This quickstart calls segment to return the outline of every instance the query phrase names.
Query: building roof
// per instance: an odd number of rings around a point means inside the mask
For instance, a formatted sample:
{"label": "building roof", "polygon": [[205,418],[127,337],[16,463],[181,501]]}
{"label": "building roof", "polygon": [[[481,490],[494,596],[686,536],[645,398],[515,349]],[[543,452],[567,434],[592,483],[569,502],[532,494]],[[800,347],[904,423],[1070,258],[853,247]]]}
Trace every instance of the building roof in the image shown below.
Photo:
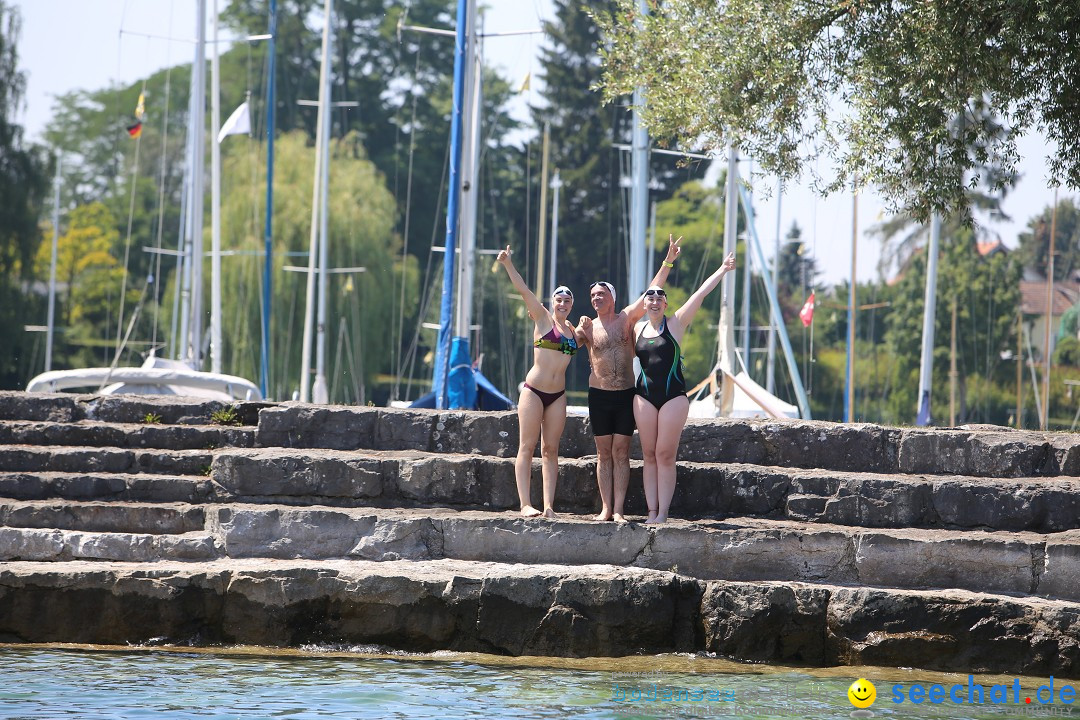
{"label": "building roof", "polygon": [[[1026,315],[1045,316],[1047,303],[1047,283],[1043,281],[1020,281],[1021,297],[1021,312]],[[1054,283],[1052,311],[1053,316],[1059,316],[1073,306],[1080,298],[1080,284],[1069,281],[1058,281]]]}
{"label": "building roof", "polygon": [[1007,252],[1007,248],[1000,239],[999,239],[976,243],[976,248],[979,255],[985,257],[1001,252]]}

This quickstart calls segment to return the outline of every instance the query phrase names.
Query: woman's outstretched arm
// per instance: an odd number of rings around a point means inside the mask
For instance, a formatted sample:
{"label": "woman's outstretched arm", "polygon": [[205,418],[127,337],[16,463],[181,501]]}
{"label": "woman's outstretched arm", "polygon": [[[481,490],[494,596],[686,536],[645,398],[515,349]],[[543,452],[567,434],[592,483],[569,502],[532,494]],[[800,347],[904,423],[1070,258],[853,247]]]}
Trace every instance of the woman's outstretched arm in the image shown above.
{"label": "woman's outstretched arm", "polygon": [[[669,247],[664,260],[651,281],[650,286],[663,287],[672,268],[681,251],[679,244],[683,238],[683,235],[673,240],[669,233]],[[628,306],[625,310],[632,324],[636,323],[645,313],[643,295],[639,295],[635,302]]]}
{"label": "woman's outstretched arm", "polygon": [[547,310],[527,285],[513,264],[511,258],[511,249],[509,244],[505,250],[501,250],[497,257],[497,262],[503,265],[514,287],[525,302],[528,314],[539,327],[541,318],[548,317],[548,323],[552,323]]}
{"label": "woman's outstretched arm", "polygon": [[688,328],[706,296],[716,288],[725,275],[735,267],[735,256],[733,252],[728,254],[721,266],[704,282],[674,314],[674,317],[678,319],[679,327],[684,331]]}

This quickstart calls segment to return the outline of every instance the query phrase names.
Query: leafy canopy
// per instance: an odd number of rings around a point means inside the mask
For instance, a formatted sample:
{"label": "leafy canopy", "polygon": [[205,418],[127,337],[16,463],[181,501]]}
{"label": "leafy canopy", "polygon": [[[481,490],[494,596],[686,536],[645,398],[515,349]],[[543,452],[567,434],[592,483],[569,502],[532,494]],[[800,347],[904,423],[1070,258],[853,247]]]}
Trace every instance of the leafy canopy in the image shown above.
{"label": "leafy canopy", "polygon": [[[606,65],[602,87],[609,100],[642,85],[648,97],[645,116],[653,134],[697,141],[714,148],[729,139],[756,158],[766,171],[788,178],[808,170],[821,190],[876,185],[893,208],[924,218],[933,209],[964,212],[964,186],[987,181],[979,168],[996,167],[1004,171],[989,182],[1003,187],[1011,181],[1017,165],[1016,135],[1038,127],[1058,149],[1048,162],[1051,176],[1080,188],[1080,114],[1075,112],[1080,88],[1073,80],[1080,71],[1080,47],[1075,41],[1075,29],[1080,26],[1080,5],[1039,0],[970,0],[918,3],[885,0],[671,0],[650,3],[651,14],[638,13],[636,0],[618,0],[615,14],[596,17],[610,43],[601,49]],[[833,167],[816,176],[818,155],[831,157]],[[1013,132],[1002,135],[994,116]]]}

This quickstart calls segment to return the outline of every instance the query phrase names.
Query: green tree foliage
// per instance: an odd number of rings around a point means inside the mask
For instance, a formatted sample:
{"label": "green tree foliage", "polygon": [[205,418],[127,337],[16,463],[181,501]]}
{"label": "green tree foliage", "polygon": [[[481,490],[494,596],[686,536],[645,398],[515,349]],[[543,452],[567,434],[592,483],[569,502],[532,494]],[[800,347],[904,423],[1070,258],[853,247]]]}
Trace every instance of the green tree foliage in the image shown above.
{"label": "green tree foliage", "polygon": [[[330,267],[366,267],[366,273],[330,276],[327,369],[332,402],[360,402],[360,387],[367,387],[375,374],[391,372],[388,339],[394,335],[395,280],[401,277],[400,239],[393,231],[397,211],[384,179],[367,157],[357,134],[351,134],[331,144],[329,223]],[[232,140],[223,167],[224,198],[222,208],[223,249],[241,252],[222,261],[224,364],[232,373],[258,378],[262,274],[262,222],[266,195],[250,192],[250,177],[264,177],[265,170],[251,140]],[[285,253],[306,253],[310,239],[314,151],[301,130],[283,135],[276,146],[279,164],[275,173],[274,219],[273,352],[270,388],[274,397],[287,398],[298,386],[307,274],[283,272],[283,265],[307,266],[306,256]],[[416,263],[410,258],[406,268],[406,298],[414,305],[418,296]],[[341,335],[341,319],[347,328]]]}
{"label": "green tree foliage", "polygon": [[[624,92],[609,106],[595,89],[604,71],[597,48],[607,41],[589,12],[608,12],[615,4],[609,0],[591,0],[585,4],[574,0],[555,0],[555,20],[546,24],[547,40],[540,59],[544,81],[543,104],[532,108],[537,129],[550,122],[551,166],[559,168],[564,185],[560,200],[558,281],[580,292],[575,312],[591,313],[585,292],[591,282],[605,278],[616,286],[620,303],[627,300],[625,295],[628,260],[629,154],[612,146],[616,143],[629,143],[632,126],[630,99]],[[683,163],[678,157],[653,153],[650,159],[651,200],[663,202],[684,182],[704,176],[708,163]],[[567,380],[571,388],[584,388],[587,383],[587,363],[573,363]],[[660,259],[654,252],[647,257],[647,273],[651,275]],[[532,146],[531,163],[534,168],[540,164],[539,142]],[[519,267],[533,278],[536,268],[523,260]],[[666,231],[657,230],[657,242],[666,247]],[[536,207],[540,189],[534,186],[532,207]]]}
{"label": "green tree foliage", "polygon": [[[990,231],[980,224],[972,222],[975,212],[1008,219],[1002,211],[1002,201],[1015,180],[1014,176],[1001,166],[999,158],[986,158],[980,155],[978,146],[967,148],[971,163],[976,169],[964,176],[971,179],[962,190],[963,203],[957,212],[944,216],[942,231],[945,235],[953,235],[962,227],[971,225],[979,241],[987,241],[992,237]],[[878,269],[882,277],[902,270],[915,252],[927,243],[930,232],[930,223],[921,221],[917,213],[899,212],[872,228],[871,232],[880,238],[882,246]],[[980,104],[972,110],[999,140],[1007,138],[1008,132],[985,104]]]}
{"label": "green tree foliage", "polygon": [[[933,416],[938,424],[948,420],[949,386],[948,380],[952,306],[955,302],[957,313],[958,418],[960,422],[986,422],[1004,424],[1010,415],[1007,395],[993,392],[988,382],[1004,385],[1013,381],[1015,365],[1001,361],[1001,352],[1014,349],[1021,267],[1015,254],[997,253],[985,258],[977,253],[975,235],[969,228],[959,228],[954,233],[944,234],[938,268],[938,291],[935,324]],[[921,347],[923,304],[926,262],[925,251],[915,255],[897,286],[897,300],[889,316],[886,338],[894,360],[887,412],[887,421],[907,423],[914,419],[919,376],[919,353],[910,351]]]}
{"label": "green tree foliage", "polygon": [[26,78],[18,66],[17,46],[20,32],[20,19],[17,10],[4,0],[0,0],[0,336],[9,339],[0,350],[0,388],[19,387],[24,381],[28,368],[23,361],[32,341],[26,337],[23,325],[34,318],[28,311],[37,309],[38,302],[28,307],[22,291],[21,282],[29,277],[40,236],[37,224],[47,186],[47,164],[41,149],[24,143],[22,127],[14,121],[22,106]]}
{"label": "green tree foliage", "polygon": [[[403,322],[395,322],[392,344],[402,352],[387,350],[387,357],[411,359],[416,375],[430,377],[430,369],[423,366],[434,336],[415,329],[420,321],[437,321],[441,255],[429,252],[432,245],[441,245],[445,236],[446,165],[452,104],[453,38],[399,29],[399,23],[453,29],[456,4],[450,0],[423,0],[406,4],[381,0],[343,0],[335,6],[334,59],[331,70],[332,100],[358,101],[360,107],[333,111],[334,136],[355,132],[392,193],[398,209],[395,229],[405,242],[404,249],[419,260],[424,280],[420,306],[410,304]],[[477,247],[492,248],[509,243],[517,245],[530,221],[525,212],[526,155],[503,140],[518,127],[505,110],[512,91],[505,81],[489,70],[483,74],[483,145]],[[300,128],[314,137],[315,111],[295,105],[297,100],[317,98],[322,4],[311,0],[286,0],[279,4],[279,98],[277,124],[282,133]],[[263,0],[237,0],[228,11],[229,22],[241,32],[264,32],[267,22]],[[506,304],[485,276],[477,276],[477,318],[505,316]],[[501,357],[500,322],[486,322],[478,349],[506,366]],[[265,47],[252,49],[256,63],[265,60]],[[401,298],[401,278],[391,296]],[[398,318],[402,308],[396,305],[390,314]]]}
{"label": "green tree foliage", "polygon": [[817,259],[813,256],[811,248],[802,239],[802,230],[794,221],[781,248],[776,280],[779,294],[783,298],[787,296],[794,301],[799,301],[799,308],[811,289],[817,287],[821,273],[817,266]]}
{"label": "green tree foliage", "polygon": [[1054,225],[1055,235],[1054,279],[1058,281],[1073,278],[1080,269],[1080,211],[1072,199],[1066,198],[1058,203],[1055,219],[1053,207],[1047,207],[1038,215],[1029,220],[1027,231],[1019,234],[1020,247],[1018,253],[1025,268],[1037,275],[1045,278],[1047,274],[1051,228]]}
{"label": "green tree foliage", "polygon": [[[114,346],[122,269],[113,252],[118,240],[115,218],[103,203],[92,203],[77,207],[68,214],[66,231],[58,236],[56,274],[58,288],[56,322],[59,331],[55,347],[54,368],[64,368],[107,365],[111,362]],[[47,280],[51,256],[51,242],[41,242],[35,261],[35,276]],[[51,238],[52,228],[47,228],[45,234]]]}
{"label": "green tree foliage", "polygon": [[1052,361],[1054,365],[1060,365],[1072,367],[1080,367],[1080,341],[1074,336],[1070,336],[1061,339],[1055,347],[1053,354]]}
{"label": "green tree foliage", "polygon": [[[689,296],[720,263],[723,257],[723,229],[725,208],[723,183],[710,187],[699,181],[690,181],[678,187],[670,197],[656,204],[656,244],[666,248],[668,236],[683,237],[681,254],[668,279],[669,304],[672,309],[681,306]],[[715,290],[705,301],[683,340],[682,349],[687,380],[691,387],[709,375],[717,361],[717,325],[722,300],[721,293]],[[736,276],[736,285],[741,284],[743,275],[740,271]],[[746,220],[740,211],[740,227]],[[746,255],[740,251],[738,255],[740,263]],[[736,296],[741,297],[741,289]]]}
{"label": "green tree foliage", "polygon": [[[804,0],[734,0],[720,3],[680,0],[651,4],[653,14],[640,16],[636,0],[620,0],[613,15],[597,15],[606,33],[604,89],[608,97],[618,97],[637,84],[648,89],[648,121],[657,132],[683,138],[707,137],[716,144],[730,138],[755,158],[766,171],[788,178],[814,166],[810,159],[826,152],[834,160],[830,175],[821,179],[827,189],[866,184],[878,187],[895,208],[907,208],[923,219],[933,206],[945,211],[964,211],[964,182],[983,165],[1000,167],[1004,174],[987,179],[995,187],[1009,182],[1019,160],[1014,137],[1035,126],[1044,130],[1058,151],[1049,158],[1051,176],[1080,188],[1080,117],[1075,111],[1078,89],[1069,79],[1080,73],[1080,50],[1072,38],[1080,20],[1080,6],[1040,0],[980,3],[808,2]],[[1015,134],[1002,136],[996,117]]]}

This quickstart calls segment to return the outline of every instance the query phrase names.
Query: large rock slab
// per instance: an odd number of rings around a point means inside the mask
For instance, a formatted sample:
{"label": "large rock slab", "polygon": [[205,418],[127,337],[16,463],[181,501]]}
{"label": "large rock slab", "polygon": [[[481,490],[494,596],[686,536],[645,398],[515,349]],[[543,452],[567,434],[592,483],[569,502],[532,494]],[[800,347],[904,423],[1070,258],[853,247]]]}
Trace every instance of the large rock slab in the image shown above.
{"label": "large rock slab", "polygon": [[752,584],[708,581],[701,604],[704,647],[712,652],[740,660],[814,665],[902,666],[949,672],[1068,677],[1080,676],[1080,606],[1073,603],[1026,598],[1015,598],[956,590],[934,591],[854,588],[796,583]]}
{"label": "large rock slab", "polygon": [[87,419],[115,423],[142,423],[148,414],[159,415],[163,424],[205,425],[211,423],[211,416],[215,411],[232,408],[237,414],[242,425],[256,425],[258,411],[274,404],[266,402],[241,402],[227,403],[183,396],[105,395],[63,393],[35,393],[0,391],[0,420],[27,420],[71,423]]}
{"label": "large rock slab", "polygon": [[[1080,527],[1080,478],[1031,478],[1009,479],[923,475],[895,475],[738,464],[680,462],[672,510],[674,517],[697,518],[754,515],[865,527],[979,528],[1054,532]],[[386,507],[446,506],[459,508],[500,510],[517,508],[513,459],[444,453],[265,448],[225,450],[216,453],[211,475],[228,495],[247,502],[279,502]],[[585,513],[599,510],[594,459],[561,459],[555,504],[558,511]],[[633,461],[626,510],[632,515],[646,512],[641,480],[641,462]],[[533,460],[531,499],[540,507],[542,484],[539,461]]]}
{"label": "large rock slab", "polygon": [[32,393],[8,391],[0,391],[0,419],[60,422],[68,423],[85,419],[85,409],[79,400],[80,396],[61,393]]}
{"label": "large rock slab", "polygon": [[830,643],[840,664],[919,667],[929,670],[1080,678],[1080,607],[1072,603],[964,592],[960,590],[927,592],[865,588],[838,588],[831,590],[827,622]]}
{"label": "large rock slab", "polygon": [[261,560],[206,563],[163,563],[148,569],[104,563],[69,563],[59,572],[56,565],[13,563],[0,567],[0,641],[106,643],[157,642],[294,646],[310,644],[377,644],[414,651],[445,649],[503,654],[591,656],[692,650],[698,589],[668,573],[604,566],[569,568],[550,565],[522,566],[441,561],[427,563],[344,561],[306,563]]}
{"label": "large rock slab", "polygon": [[[260,411],[257,443],[260,447],[319,448],[342,450],[374,449],[383,450],[408,450],[506,457],[516,457],[519,439],[516,412],[477,412],[412,409],[324,407],[291,403]],[[587,426],[587,418],[571,415],[567,419],[560,446],[561,456],[571,458],[595,453],[595,446]]]}
{"label": "large rock slab", "polygon": [[899,447],[899,470],[905,473],[924,473],[998,477],[1028,477],[1053,473],[1053,454],[1045,435],[1015,431],[980,431],[908,429],[902,432]]}
{"label": "large rock slab", "polygon": [[793,664],[906,666],[946,672],[999,673],[1080,678],[1080,604],[959,591],[891,590],[793,582],[696,581],[667,572],[607,566],[514,565],[448,560],[417,562],[230,560],[136,566],[105,562],[36,563],[14,562],[0,566],[0,642],[39,643],[246,645],[278,646],[329,645],[374,645],[413,651],[455,650],[515,655],[598,656],[704,651],[743,661]]}
{"label": "large rock slab", "polygon": [[7,527],[77,530],[93,532],[117,532],[163,534],[178,534],[203,530],[206,525],[203,508],[189,505],[91,502],[21,501],[0,501],[0,526]]}
{"label": "large rock slab", "polygon": [[[411,510],[250,505],[236,504],[205,506],[206,528],[196,528],[212,537],[224,558],[326,559],[353,558],[376,561],[453,559],[531,564],[585,565],[598,563],[670,571],[698,579],[744,581],[794,581],[899,588],[952,588],[1080,600],[1080,530],[1054,534],[965,532],[941,530],[873,530],[746,518],[697,522],[673,521],[658,528],[636,523],[600,523],[569,515],[556,520],[524,519],[513,513],[421,509]],[[8,527],[4,557],[21,559],[23,543],[41,543],[41,532],[58,530],[28,528]],[[133,562],[177,559],[164,544],[160,556],[139,545],[126,554],[117,549],[108,558]],[[116,531],[115,547],[122,548],[123,538],[140,534],[137,515],[127,532]],[[181,516],[170,529],[191,531],[193,517]],[[120,512],[107,519],[119,525]],[[67,555],[54,553],[48,556],[63,560]]]}
{"label": "large rock slab", "polygon": [[54,562],[62,565],[74,560],[105,560],[136,564],[151,564],[167,557],[170,561],[187,560],[212,560],[222,555],[214,537],[202,532],[194,532],[175,535],[163,535],[136,533],[92,532],[61,530],[0,527],[0,562],[23,561]]}
{"label": "large rock slab", "polygon": [[221,497],[209,476],[173,476],[162,474],[153,474],[96,472],[0,472],[0,497],[21,500],[59,499],[64,500],[109,500],[139,502],[171,502],[200,503]]}
{"label": "large rock slab", "polygon": [[[689,419],[682,433],[680,460],[705,463],[739,463],[858,472],[959,475],[985,477],[1026,477],[1080,474],[1080,440],[1071,434],[1022,431],[985,426],[948,430],[941,429],[891,428],[868,424],[840,424],[816,421],[743,419]],[[411,450],[509,457],[516,455],[518,432],[516,413],[502,413],[378,408],[350,408],[287,404],[260,411],[257,444],[262,447]],[[587,418],[570,415],[559,447],[562,458],[573,458],[596,454]],[[635,438],[631,455],[640,459],[640,448]]]}
{"label": "large rock slab", "polygon": [[[380,451],[350,452],[330,450],[290,450],[267,448],[252,450],[225,450],[216,454],[211,472],[215,482],[231,497],[245,502],[285,502],[392,507],[444,506],[500,510],[516,508],[518,504],[513,460],[463,454]],[[556,494],[556,508],[570,512],[594,512],[599,509],[594,462],[565,459],[560,465],[560,476]],[[540,461],[534,461],[532,472],[533,502],[542,505],[542,481]]]}
{"label": "large rock slab", "polygon": [[127,424],[86,421],[67,423],[0,420],[0,445],[86,446],[91,447],[183,449],[212,449],[222,447],[253,447],[255,435],[254,428],[150,424]]}
{"label": "large rock slab", "polygon": [[152,473],[188,475],[208,475],[214,453],[204,450],[132,449],[68,447],[41,447],[26,445],[0,445],[0,472],[63,472]]}

